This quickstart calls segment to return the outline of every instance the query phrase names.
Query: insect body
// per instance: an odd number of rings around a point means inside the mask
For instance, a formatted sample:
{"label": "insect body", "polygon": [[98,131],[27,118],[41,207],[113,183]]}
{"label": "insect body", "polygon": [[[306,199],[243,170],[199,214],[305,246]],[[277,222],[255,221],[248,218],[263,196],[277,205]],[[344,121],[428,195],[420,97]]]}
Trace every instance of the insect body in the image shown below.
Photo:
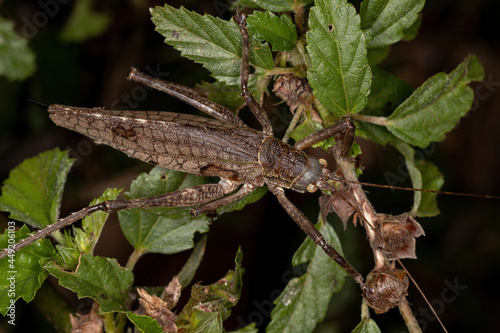
{"label": "insect body", "polygon": [[[110,211],[140,207],[163,206],[184,206],[203,205],[192,209],[192,214],[197,215],[208,212],[240,198],[260,186],[267,185],[287,211],[307,234],[355,278],[365,292],[369,289],[364,284],[361,276],[335,249],[325,242],[324,237],[317,231],[309,220],[285,197],[283,188],[303,192],[308,191],[313,192],[320,188],[331,188],[327,181],[331,173],[326,167],[326,162],[305,154],[302,149],[335,133],[354,131],[354,124],[349,120],[336,124],[309,138],[300,141],[293,147],[274,137],[248,127],[236,121],[230,122],[197,116],[155,111],[115,111],[69,107],[60,105],[53,105],[49,107],[50,118],[57,124],[85,135],[99,142],[120,150],[130,156],[155,165],[184,172],[205,176],[216,176],[222,178],[218,184],[208,184],[174,192],[154,198],[105,202],[101,210]],[[184,92],[179,86],[153,79],[132,68],[129,78],[152,86],[161,85],[169,94],[174,87],[175,93]],[[209,101],[197,96],[196,102],[208,105]],[[220,114],[226,111],[218,111],[217,117],[228,120]],[[232,194],[241,185],[240,189]]]}
{"label": "insect body", "polygon": [[[290,202],[285,195],[284,189],[291,189],[300,192],[313,192],[319,189],[337,191],[329,182],[340,180],[329,171],[324,160],[307,155],[303,150],[313,144],[333,136],[340,139],[339,156],[346,156],[352,142],[355,128],[353,122],[347,119],[298,141],[293,147],[274,137],[270,122],[261,106],[254,99],[247,88],[249,72],[248,55],[248,33],[245,27],[244,16],[237,13],[235,17],[240,29],[243,41],[241,76],[242,97],[262,126],[262,131],[255,130],[246,125],[231,111],[203,97],[196,95],[188,88],[155,79],[132,69],[129,75],[129,79],[167,93],[182,100],[215,118],[154,111],[114,111],[97,108],[91,109],[57,105],[51,105],[48,110],[51,118],[56,124],[90,137],[98,143],[103,143],[121,151],[134,158],[170,169],[205,176],[216,176],[221,178],[220,183],[199,185],[148,198],[106,201],[78,211],[15,245],[12,250],[17,250],[55,231],[97,211],[113,212],[140,207],[192,207],[191,212],[194,216],[209,212],[241,198],[261,186],[266,185],[291,217],[323,251],[345,269],[358,283],[367,299],[375,302],[384,297],[370,285],[365,284],[363,277],[331,246],[299,209]],[[398,258],[375,228],[379,226],[368,217],[376,215],[366,212],[371,209],[365,204],[361,210],[348,203],[365,225],[369,225],[373,237],[379,237],[379,248],[383,248],[388,256],[378,253],[381,265]],[[404,274],[396,273],[396,280],[400,279],[403,290],[399,293],[405,295],[407,283]],[[10,252],[5,250],[0,253],[0,260]],[[416,229],[410,222],[409,229]]]}
{"label": "insect body", "polygon": [[[250,193],[258,187],[266,184],[295,222],[331,257],[353,276],[366,295],[375,300],[373,289],[366,286],[363,278],[325,239],[305,216],[285,197],[284,188],[302,192],[313,192],[320,188],[335,191],[328,181],[335,178],[326,167],[326,162],[307,155],[301,150],[315,143],[342,133],[349,137],[342,151],[346,155],[354,134],[354,123],[348,119],[325,129],[298,142],[293,147],[275,138],[267,115],[247,89],[249,70],[248,58],[249,44],[244,15],[238,13],[235,17],[242,35],[243,49],[241,72],[242,95],[245,101],[262,126],[262,132],[249,128],[231,111],[203,97],[196,95],[188,88],[154,79],[134,69],[129,73],[129,79],[170,94],[207,113],[217,119],[155,111],[111,111],[98,108],[90,109],[57,105],[51,105],[48,110],[53,121],[57,124],[85,135],[100,143],[106,144],[140,160],[167,168],[204,176],[218,176],[222,180],[217,184],[204,184],[150,198],[107,201],[81,210],[15,245],[13,250],[17,250],[98,210],[109,212],[140,207],[195,207],[190,210],[194,216],[215,210]],[[8,253],[5,249],[0,255],[0,260]]]}

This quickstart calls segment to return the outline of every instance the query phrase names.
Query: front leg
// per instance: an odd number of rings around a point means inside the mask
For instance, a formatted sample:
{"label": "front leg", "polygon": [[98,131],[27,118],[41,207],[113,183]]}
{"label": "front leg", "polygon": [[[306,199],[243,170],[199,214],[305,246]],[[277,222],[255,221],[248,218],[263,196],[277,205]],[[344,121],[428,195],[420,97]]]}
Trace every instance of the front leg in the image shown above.
{"label": "front leg", "polygon": [[340,156],[346,157],[351,147],[354,140],[355,129],[356,129],[354,122],[351,119],[347,118],[340,122],[319,131],[310,135],[295,143],[294,147],[300,150],[302,150],[314,144],[322,141],[330,137],[334,136],[337,143],[341,145],[340,148]]}
{"label": "front leg", "polygon": [[349,273],[360,286],[365,296],[371,299],[375,299],[374,290],[371,288],[367,287],[361,274],[357,272],[351,264],[330,245],[325,240],[324,236],[317,230],[309,219],[291,202],[288,199],[285,195],[283,188],[274,186],[269,186],[270,191],[277,197],[280,203],[290,216],[309,237],[313,240],[315,244],[321,247],[326,254],[334,260],[345,270]]}
{"label": "front leg", "polygon": [[238,25],[242,36],[242,52],[241,75],[241,82],[242,96],[249,108],[262,126],[263,126],[263,132],[268,135],[272,136],[273,132],[271,124],[264,109],[262,107],[255,99],[250,92],[248,88],[249,70],[249,36],[245,21],[245,15],[239,12],[239,8],[237,6],[234,19]]}

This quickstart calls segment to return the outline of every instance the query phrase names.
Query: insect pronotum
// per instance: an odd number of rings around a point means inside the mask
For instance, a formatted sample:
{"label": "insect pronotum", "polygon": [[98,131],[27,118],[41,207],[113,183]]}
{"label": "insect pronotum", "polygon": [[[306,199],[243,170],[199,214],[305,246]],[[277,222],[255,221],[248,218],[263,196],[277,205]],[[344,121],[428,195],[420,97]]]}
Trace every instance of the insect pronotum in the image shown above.
{"label": "insect pronotum", "polygon": [[[0,258],[83,218],[97,211],[113,212],[140,207],[192,207],[191,212],[193,216],[207,213],[247,195],[260,186],[266,185],[290,216],[318,246],[349,273],[358,284],[369,303],[375,304],[384,297],[376,287],[367,284],[362,276],[329,244],[302,212],[287,199],[283,189],[290,189],[300,192],[314,192],[321,189],[337,193],[365,224],[371,240],[379,238],[380,247],[393,254],[392,259],[399,260],[389,245],[390,241],[382,238],[372,218],[375,214],[365,200],[359,182],[347,180],[353,177],[346,174],[348,169],[343,163],[349,163],[346,157],[354,136],[354,123],[347,118],[338,123],[295,143],[291,146],[275,138],[267,115],[248,90],[249,64],[249,38],[245,23],[245,16],[237,12],[235,19],[240,29],[243,42],[243,50],[241,70],[241,86],[243,99],[262,126],[262,132],[248,127],[231,111],[178,85],[154,79],[134,69],[130,71],[128,79],[170,94],[210,115],[216,119],[165,112],[147,111],[116,111],[53,105],[49,107],[50,118],[57,124],[80,133],[124,152],[130,156],[155,165],[199,175],[221,177],[220,183],[199,185],[150,198],[107,201],[78,211],[15,245],[12,249],[1,251]],[[307,147],[333,136],[339,139],[338,155],[345,179],[340,179],[328,169],[325,161],[308,155],[302,151]],[[346,192],[337,190],[331,183],[341,181],[350,184],[347,190],[352,192],[359,203],[353,204],[344,198]],[[397,278],[406,282],[404,274]],[[402,294],[407,291],[404,282]],[[383,256],[379,262],[385,262]]]}

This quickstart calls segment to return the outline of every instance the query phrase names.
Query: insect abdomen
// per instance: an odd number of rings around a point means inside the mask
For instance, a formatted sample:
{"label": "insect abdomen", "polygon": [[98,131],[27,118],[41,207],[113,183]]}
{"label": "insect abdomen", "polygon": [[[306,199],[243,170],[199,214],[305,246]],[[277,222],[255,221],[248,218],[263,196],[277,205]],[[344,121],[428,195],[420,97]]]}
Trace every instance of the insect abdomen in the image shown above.
{"label": "insect abdomen", "polygon": [[245,126],[240,126],[209,118],[176,113],[152,111],[116,111],[70,107],[59,105],[51,105],[49,109],[51,119],[58,125],[80,133],[93,139],[98,143],[106,144],[125,153],[129,156],[146,162],[167,168],[190,173],[209,176],[219,176],[236,181],[253,179],[261,174],[262,170],[257,157],[261,141],[267,137],[262,133]]}

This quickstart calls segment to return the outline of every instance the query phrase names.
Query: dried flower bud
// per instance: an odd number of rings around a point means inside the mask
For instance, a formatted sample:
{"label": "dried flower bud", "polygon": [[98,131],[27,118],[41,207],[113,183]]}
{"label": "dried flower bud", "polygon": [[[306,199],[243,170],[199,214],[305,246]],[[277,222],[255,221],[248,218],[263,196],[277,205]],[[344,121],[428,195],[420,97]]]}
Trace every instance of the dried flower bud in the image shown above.
{"label": "dried flower bud", "polygon": [[273,91],[280,98],[287,103],[293,113],[298,106],[302,104],[311,104],[314,98],[312,91],[306,79],[297,77],[292,75],[284,75],[278,77],[274,84]]}
{"label": "dried flower bud", "polygon": [[406,275],[405,271],[397,269],[382,271],[372,271],[367,278],[367,287],[374,289],[374,293],[375,299],[365,298],[368,305],[378,314],[386,312],[400,303],[402,299],[406,296],[409,283],[408,277]]}

